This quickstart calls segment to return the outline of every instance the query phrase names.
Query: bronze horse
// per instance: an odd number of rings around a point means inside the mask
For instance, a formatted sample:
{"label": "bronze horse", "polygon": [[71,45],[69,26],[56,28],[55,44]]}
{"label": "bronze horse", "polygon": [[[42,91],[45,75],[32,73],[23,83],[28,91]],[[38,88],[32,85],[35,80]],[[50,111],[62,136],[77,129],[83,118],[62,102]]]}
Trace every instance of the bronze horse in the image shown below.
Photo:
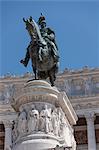
{"label": "bronze horse", "polygon": [[[45,79],[49,78],[51,85],[52,86],[54,86],[54,82],[56,78],[56,74],[58,70],[58,62],[59,61],[55,62],[53,57],[51,53],[51,47],[49,46],[48,45],[45,41],[41,35],[40,30],[36,22],[30,17],[28,20],[26,20],[23,18],[24,23],[25,21],[26,28],[30,36],[31,40],[31,41],[27,49],[28,52],[26,53],[29,53],[28,59],[32,58],[31,59],[33,71],[35,75],[35,79],[37,79],[38,76],[38,79]],[[21,60],[21,63],[23,63],[25,67],[26,66],[27,66],[27,64],[25,65],[24,61],[25,60]],[[40,58],[42,57],[42,62]],[[28,61],[27,62],[28,64]]]}

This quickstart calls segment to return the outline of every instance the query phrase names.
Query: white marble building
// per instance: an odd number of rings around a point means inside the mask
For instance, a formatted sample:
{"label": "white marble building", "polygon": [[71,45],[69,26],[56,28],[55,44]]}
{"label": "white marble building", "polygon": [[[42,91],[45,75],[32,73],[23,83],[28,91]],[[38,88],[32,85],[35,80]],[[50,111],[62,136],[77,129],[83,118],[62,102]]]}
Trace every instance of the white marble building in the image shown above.
{"label": "white marble building", "polygon": [[[99,150],[99,69],[95,68],[91,69],[87,67],[85,67],[80,70],[70,70],[66,69],[62,72],[57,75],[56,86],[60,92],[65,91],[78,117],[78,119],[77,124],[73,126],[74,130],[74,133],[77,144],[77,150]],[[13,123],[13,120],[17,117],[15,112],[14,110],[9,103],[9,98],[13,92],[13,90],[17,91],[17,92],[13,94],[20,94],[22,92],[22,88],[25,82],[33,76],[29,73],[26,74],[22,76],[15,76],[7,75],[3,77],[0,78],[0,150],[4,150],[4,143],[10,143],[12,142],[11,135],[11,131]],[[9,132],[9,139],[7,136]]]}

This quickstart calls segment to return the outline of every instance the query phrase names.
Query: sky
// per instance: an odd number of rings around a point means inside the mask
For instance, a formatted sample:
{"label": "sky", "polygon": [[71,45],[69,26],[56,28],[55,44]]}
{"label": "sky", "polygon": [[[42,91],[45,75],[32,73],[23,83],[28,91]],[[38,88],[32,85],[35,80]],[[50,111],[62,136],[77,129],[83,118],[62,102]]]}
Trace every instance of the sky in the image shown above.
{"label": "sky", "polygon": [[81,68],[85,66],[88,66],[92,68],[96,68],[99,67],[99,1],[93,1],[89,0],[85,1],[74,1],[76,0],[68,1],[63,0],[49,1],[36,1],[28,0],[30,1],[24,0],[18,1],[1,0],[0,3],[0,76],[4,75],[8,73],[21,75],[27,72],[32,72],[31,61],[29,64],[27,68],[26,68],[21,64],[19,62],[25,55],[27,47],[30,41],[30,38],[25,28],[25,25],[23,21],[23,17],[27,18],[31,15],[37,23],[39,17],[42,12],[46,18],[47,26],[54,30],[58,47],[59,48],[60,62],[59,70],[62,71],[66,68],[76,70]]}

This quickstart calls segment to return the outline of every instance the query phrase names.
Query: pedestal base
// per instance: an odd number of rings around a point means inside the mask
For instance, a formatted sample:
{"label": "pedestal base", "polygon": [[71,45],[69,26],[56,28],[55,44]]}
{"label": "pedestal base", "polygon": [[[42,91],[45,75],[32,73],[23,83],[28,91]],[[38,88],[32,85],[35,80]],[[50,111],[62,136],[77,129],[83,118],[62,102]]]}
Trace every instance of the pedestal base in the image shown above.
{"label": "pedestal base", "polygon": [[57,89],[56,87],[51,87],[50,84],[45,81],[39,80],[36,81],[32,81],[26,84],[22,90],[22,92],[15,99],[15,103],[13,103],[13,105],[15,109],[18,113],[18,117],[14,125],[13,134],[13,146],[12,150],[47,150],[55,148],[57,145],[61,147],[61,146],[65,145],[68,147],[72,147],[73,149],[71,150],[77,150],[72,146],[76,144],[74,139],[72,125],[76,123],[77,116],[76,115],[68,99],[64,93],[60,93]]}
{"label": "pedestal base", "polygon": [[47,150],[53,148],[57,147],[56,146],[56,145],[60,145],[60,144],[57,138],[55,138],[55,136],[48,135],[44,134],[34,134],[36,135],[32,134],[34,135],[29,135],[23,138],[15,144],[13,150]]}

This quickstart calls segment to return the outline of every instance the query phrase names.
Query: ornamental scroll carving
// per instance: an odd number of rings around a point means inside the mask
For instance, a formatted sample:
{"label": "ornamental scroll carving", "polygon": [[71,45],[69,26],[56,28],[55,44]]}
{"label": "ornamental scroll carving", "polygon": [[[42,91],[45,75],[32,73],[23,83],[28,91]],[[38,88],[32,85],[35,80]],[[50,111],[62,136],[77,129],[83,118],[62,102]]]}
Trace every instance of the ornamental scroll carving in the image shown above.
{"label": "ornamental scroll carving", "polygon": [[40,110],[39,105],[39,104],[35,106],[35,104],[30,105],[26,107],[21,107],[20,110],[17,120],[15,121],[13,126],[12,135],[13,143],[14,143],[20,138],[30,134],[39,134],[43,133],[47,134],[51,134],[57,137],[62,137],[63,135],[63,127],[66,123],[64,118],[65,114],[64,113],[61,109],[60,107],[50,106],[50,107],[46,104],[44,104]]}

